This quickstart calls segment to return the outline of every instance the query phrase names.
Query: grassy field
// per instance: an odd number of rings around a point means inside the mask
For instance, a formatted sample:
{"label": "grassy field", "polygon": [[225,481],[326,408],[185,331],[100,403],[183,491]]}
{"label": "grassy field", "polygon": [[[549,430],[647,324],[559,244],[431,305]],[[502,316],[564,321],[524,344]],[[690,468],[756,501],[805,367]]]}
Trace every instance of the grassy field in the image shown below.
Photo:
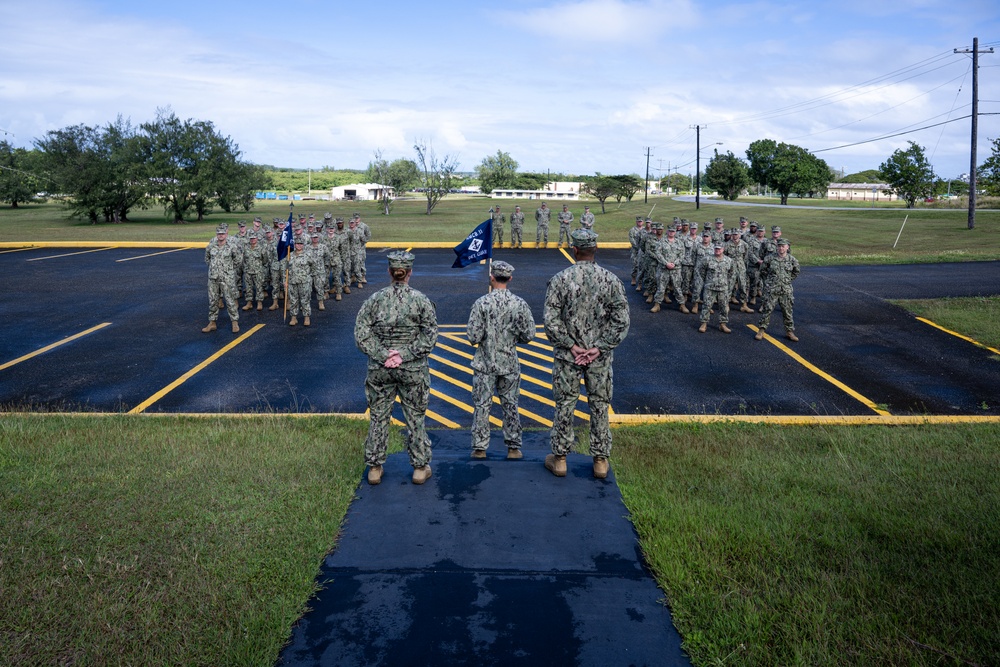
{"label": "grassy field", "polygon": [[920,317],[926,318],[951,330],[972,338],[978,342],[994,348],[1000,348],[1000,296],[922,300],[897,300],[892,302]]}
{"label": "grassy field", "polygon": [[[603,241],[625,242],[635,215],[647,215],[653,207],[653,218],[670,222],[675,215],[703,223],[722,215],[730,226],[735,226],[741,214],[769,226],[779,224],[792,243],[792,253],[805,265],[873,264],[1000,259],[1000,210],[979,211],[976,229],[968,231],[966,213],[960,209],[840,208],[833,210],[815,210],[792,206],[777,208],[704,204],[701,208],[665,197],[652,197],[647,205],[638,196],[632,203],[607,202],[607,214],[601,214],[598,202],[590,202],[596,215],[596,227]],[[67,218],[63,206],[53,203],[0,209],[0,242],[61,241],[208,241],[221,221],[232,224],[259,214],[265,220],[287,216],[288,204],[263,202],[249,214],[211,214],[204,222],[179,225],[166,221],[159,209],[134,212],[130,223],[95,225]],[[389,218],[381,215],[375,202],[335,202],[305,201],[297,203],[295,212],[349,216],[359,210],[373,230],[373,242],[434,241],[456,245],[475,225],[488,217],[488,210],[497,201],[483,196],[451,195],[438,205],[430,217],[424,214],[424,199],[398,200]],[[520,201],[526,216],[526,239],[533,239],[535,201]],[[585,202],[573,202],[571,207],[578,219]],[[511,213],[516,201],[503,201],[504,210]],[[897,247],[892,247],[907,216]],[[553,208],[561,209],[559,202],[550,202]],[[824,205],[824,199],[812,203]]]}

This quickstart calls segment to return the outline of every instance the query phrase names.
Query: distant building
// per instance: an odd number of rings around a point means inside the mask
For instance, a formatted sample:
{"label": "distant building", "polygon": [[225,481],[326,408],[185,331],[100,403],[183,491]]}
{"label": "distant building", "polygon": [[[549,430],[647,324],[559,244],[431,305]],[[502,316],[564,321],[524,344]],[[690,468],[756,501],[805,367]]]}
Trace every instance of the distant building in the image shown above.
{"label": "distant building", "polygon": [[898,196],[893,193],[886,194],[885,191],[891,186],[883,183],[832,183],[828,185],[827,198],[833,200],[860,201],[898,201]]}
{"label": "distant building", "polygon": [[585,182],[548,182],[542,190],[525,190],[506,188],[494,189],[490,195],[494,198],[515,198],[538,199],[579,200],[581,193],[585,192]]}
{"label": "distant building", "polygon": [[387,190],[390,197],[394,196],[393,188],[375,183],[365,183],[363,184],[354,184],[338,186],[331,188],[331,197],[335,200],[355,200],[359,201],[370,200],[377,200],[381,198],[383,191]]}

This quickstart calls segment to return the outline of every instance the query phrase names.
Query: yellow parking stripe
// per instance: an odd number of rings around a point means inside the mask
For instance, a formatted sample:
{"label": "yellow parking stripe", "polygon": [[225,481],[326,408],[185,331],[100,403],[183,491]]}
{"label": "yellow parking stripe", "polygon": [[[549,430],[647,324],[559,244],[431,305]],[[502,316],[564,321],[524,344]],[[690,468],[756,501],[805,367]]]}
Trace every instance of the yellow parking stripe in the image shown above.
{"label": "yellow parking stripe", "polygon": [[528,345],[538,347],[544,349],[548,351],[554,351],[554,347],[549,345],[542,344],[535,341],[529,341]]}
{"label": "yellow parking stripe", "polygon": [[[472,386],[434,369],[430,369],[430,374],[471,393],[472,391]],[[548,427],[552,427],[552,422],[546,418],[542,417],[531,411],[518,407],[518,413],[532,419]],[[527,391],[519,390],[520,394],[548,404],[554,406],[554,402]],[[489,417],[491,423],[502,428],[502,421],[492,416]],[[498,397],[492,396],[492,402],[499,405],[500,401]]]}
{"label": "yellow parking stripe", "polygon": [[574,258],[569,254],[565,248],[560,247],[559,249],[560,251],[572,265],[576,263]]}
{"label": "yellow parking stripe", "polygon": [[439,336],[455,342],[458,342],[470,347],[476,347],[466,338],[461,335],[452,333],[440,332]]}
{"label": "yellow parking stripe", "polygon": [[465,352],[449,346],[437,343],[435,347],[439,348],[456,355],[467,359],[471,361],[474,356]]}
{"label": "yellow parking stripe", "polygon": [[27,247],[11,249],[7,250],[0,251],[0,254],[3,254],[24,251],[33,249],[38,247],[36,246],[27,246]]}
{"label": "yellow parking stripe", "polygon": [[1000,350],[986,345],[964,335],[943,327],[925,318],[920,317],[916,317],[917,320],[922,322],[949,334],[971,343],[976,346],[994,353],[1000,355]]}
{"label": "yellow parking stripe", "polygon": [[[765,334],[765,339],[777,347],[806,368],[826,380],[865,405],[878,414],[884,416],[892,416],[889,412],[879,408],[874,402],[813,365],[784,345],[769,335]],[[756,332],[758,329],[756,326],[747,324],[748,328]]]}
{"label": "yellow parking stripe", "polygon": [[[431,410],[427,409],[425,412],[425,416],[434,420],[449,428],[456,429],[460,428],[460,425],[450,420]],[[405,424],[394,417],[390,417],[390,421],[393,425],[400,426],[405,426]],[[395,396],[395,403],[401,403],[399,396]]]}
{"label": "yellow parking stripe", "polygon": [[116,263],[129,261],[151,257],[157,256],[158,255],[167,254],[184,250],[187,250],[187,248],[176,248],[178,249],[167,250],[155,253],[133,257],[116,260],[115,259]]}
{"label": "yellow parking stripe", "polygon": [[138,405],[128,412],[130,414],[138,414],[143,412],[149,407],[192,377],[249,337],[265,326],[265,324],[257,324],[247,332],[243,334],[203,361],[173,382]]}
{"label": "yellow parking stripe", "polygon": [[114,249],[118,246],[109,246],[111,247],[106,247],[89,250],[75,252],[52,256],[33,258],[26,260],[28,262],[38,261],[71,256],[75,255],[91,253]]}
{"label": "yellow parking stripe", "polygon": [[110,325],[111,323],[105,322],[51,344],[13,360],[0,365],[0,370],[3,370],[65,344],[89,334]]}
{"label": "yellow parking stripe", "polygon": [[554,360],[551,355],[545,355],[519,346],[515,348],[519,353],[546,361],[553,364]]}

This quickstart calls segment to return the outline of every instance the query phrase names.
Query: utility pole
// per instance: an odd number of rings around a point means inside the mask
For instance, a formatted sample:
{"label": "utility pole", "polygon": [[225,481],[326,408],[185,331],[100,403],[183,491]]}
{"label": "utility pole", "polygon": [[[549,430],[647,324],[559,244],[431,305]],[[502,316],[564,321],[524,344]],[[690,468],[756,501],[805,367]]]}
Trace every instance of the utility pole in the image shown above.
{"label": "utility pole", "polygon": [[991,54],[995,51],[992,47],[981,52],[978,47],[978,36],[973,39],[973,46],[971,50],[967,49],[962,50],[954,49],[954,53],[971,53],[973,58],[972,73],[972,96],[971,127],[971,149],[969,187],[968,229],[972,230],[975,226],[977,175],[978,104],[978,53],[987,53]]}
{"label": "utility pole", "polygon": [[644,204],[648,203],[648,199],[649,167],[649,163],[651,147],[647,147],[646,152],[646,168],[644,184],[643,183],[644,191]]}
{"label": "utility pole", "polygon": [[696,195],[696,210],[700,210],[700,133],[701,125],[696,125],[692,127],[696,130],[696,183],[695,187]]}

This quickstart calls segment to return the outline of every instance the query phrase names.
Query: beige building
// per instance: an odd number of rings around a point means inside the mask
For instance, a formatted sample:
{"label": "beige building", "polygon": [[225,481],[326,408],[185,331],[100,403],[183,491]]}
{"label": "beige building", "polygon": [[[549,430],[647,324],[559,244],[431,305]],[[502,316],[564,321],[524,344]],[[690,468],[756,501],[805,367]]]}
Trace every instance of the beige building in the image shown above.
{"label": "beige building", "polygon": [[334,187],[331,190],[331,197],[335,200],[376,200],[380,199],[384,190],[388,190],[389,196],[394,197],[393,188],[373,183],[365,183],[363,184],[353,184]]}
{"label": "beige building", "polygon": [[832,183],[828,185],[827,198],[833,200],[879,202],[898,201],[898,196],[893,193],[884,192],[889,188],[889,184],[879,183]]}

